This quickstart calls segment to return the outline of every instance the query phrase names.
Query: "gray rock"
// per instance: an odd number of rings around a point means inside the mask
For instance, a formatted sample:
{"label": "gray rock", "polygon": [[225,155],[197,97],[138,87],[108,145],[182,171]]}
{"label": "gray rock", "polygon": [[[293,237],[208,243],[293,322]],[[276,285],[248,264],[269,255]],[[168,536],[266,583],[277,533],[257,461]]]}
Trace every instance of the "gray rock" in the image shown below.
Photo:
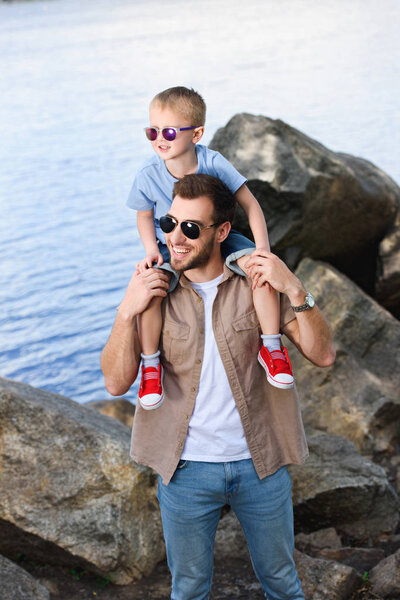
{"label": "gray rock", "polygon": [[388,557],[379,563],[370,573],[370,580],[372,584],[372,590],[381,597],[387,599],[392,600],[400,598],[400,549],[396,553]]}
{"label": "gray rock", "polygon": [[377,548],[345,547],[337,549],[325,548],[312,555],[323,559],[336,561],[351,567],[362,574],[376,566],[379,562],[385,558],[384,550]]}
{"label": "gray rock", "polygon": [[293,499],[296,531],[308,532],[326,527],[334,527],[340,533],[358,540],[376,536],[385,531],[393,531],[399,520],[399,500],[393,489],[389,484],[384,470],[359,454],[351,442],[340,436],[321,432],[311,431],[307,436],[311,457],[300,467],[293,465],[289,467],[293,483]]}
{"label": "gray rock", "polygon": [[0,421],[2,425],[0,449],[1,472],[0,483],[0,552],[7,556],[21,552],[33,559],[45,562],[50,559],[61,564],[79,566],[111,578],[115,583],[124,584],[151,572],[164,553],[160,518],[156,498],[156,477],[151,470],[135,465],[129,458],[130,431],[126,426],[61,396],[4,379],[0,379]]}
{"label": "gray rock", "polygon": [[26,571],[11,561],[0,555],[0,600],[50,600],[50,595],[47,589],[38,582]]}
{"label": "gray rock", "polygon": [[348,600],[361,584],[361,578],[354,569],[336,562],[313,558],[296,550],[294,556],[299,577],[301,581],[304,595],[306,600]]}
{"label": "gray rock", "polygon": [[379,536],[375,542],[375,546],[384,550],[386,556],[393,554],[399,550],[400,550],[400,534],[383,534]]}
{"label": "gray rock", "polygon": [[321,529],[308,534],[304,533],[300,533],[295,536],[295,545],[298,550],[307,554],[311,554],[325,548],[338,549],[342,547],[341,539],[334,528],[329,528]]}
{"label": "gray rock", "polygon": [[400,413],[400,323],[387,311],[381,307],[345,276],[327,264],[306,259],[300,263],[296,273],[306,288],[314,294],[318,304],[332,328],[338,355],[333,366],[327,369],[318,369],[308,362],[288,343],[289,351],[302,404],[303,418],[306,425],[318,429],[340,434],[353,441],[361,452],[369,456],[387,450],[399,433]]}
{"label": "gray rock", "polygon": [[116,419],[131,428],[133,424],[135,409],[135,405],[123,398],[114,399],[99,401],[92,401],[86,402],[83,406],[96,410],[102,414]]}
{"label": "gray rock", "polygon": [[[368,161],[342,153],[335,153],[282,121],[248,114],[238,114],[233,117],[224,128],[217,131],[209,147],[219,150],[248,180],[248,184],[262,206],[267,221],[272,248],[293,268],[303,256],[330,262],[371,292],[374,286],[379,242],[393,223],[400,200],[400,189],[390,177]],[[249,232],[247,220],[239,215],[236,226],[245,232]]]}
{"label": "gray rock", "polygon": [[394,314],[400,320],[400,210],[399,210],[394,224],[386,236],[381,242],[379,246],[379,252],[378,275],[376,289],[376,297],[379,302]]}
{"label": "gray rock", "polygon": [[249,553],[246,539],[241,526],[234,512],[231,510],[219,521],[215,539],[214,552],[216,559],[233,558],[237,558],[245,560],[249,560]]}

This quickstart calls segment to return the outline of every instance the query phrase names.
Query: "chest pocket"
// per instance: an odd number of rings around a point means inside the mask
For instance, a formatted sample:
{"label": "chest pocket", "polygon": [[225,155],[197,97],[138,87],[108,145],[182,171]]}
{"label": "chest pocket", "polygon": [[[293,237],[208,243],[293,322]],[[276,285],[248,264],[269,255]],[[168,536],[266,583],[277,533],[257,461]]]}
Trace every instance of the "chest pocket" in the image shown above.
{"label": "chest pocket", "polygon": [[187,342],[189,335],[190,329],[189,325],[166,320],[165,319],[163,328],[161,344],[161,349],[164,356],[167,361],[177,364],[181,363],[183,359],[188,352]]}
{"label": "chest pocket", "polygon": [[255,310],[254,310],[232,321],[232,326],[236,334],[238,347],[241,347],[245,356],[254,355],[254,360],[257,360],[257,354],[261,346],[260,335],[260,331],[258,319]]}

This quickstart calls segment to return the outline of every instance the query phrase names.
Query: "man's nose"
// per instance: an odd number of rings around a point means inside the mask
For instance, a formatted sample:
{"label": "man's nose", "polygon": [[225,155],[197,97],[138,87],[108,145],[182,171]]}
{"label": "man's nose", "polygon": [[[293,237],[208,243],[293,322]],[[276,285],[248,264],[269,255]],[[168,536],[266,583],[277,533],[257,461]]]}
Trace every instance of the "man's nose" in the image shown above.
{"label": "man's nose", "polygon": [[170,239],[173,244],[178,245],[179,243],[183,243],[188,239],[184,235],[181,229],[180,224],[178,224],[170,235]]}

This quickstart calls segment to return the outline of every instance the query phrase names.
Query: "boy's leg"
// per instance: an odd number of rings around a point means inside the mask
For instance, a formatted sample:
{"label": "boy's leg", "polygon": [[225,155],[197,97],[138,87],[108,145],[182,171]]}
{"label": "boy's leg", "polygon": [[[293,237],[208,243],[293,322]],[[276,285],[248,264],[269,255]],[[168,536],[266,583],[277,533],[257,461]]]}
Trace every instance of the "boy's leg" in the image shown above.
{"label": "boy's leg", "polygon": [[[265,285],[261,287],[256,287],[253,293],[253,302],[261,328],[263,344],[258,356],[258,360],[266,373],[267,379],[270,384],[281,389],[291,389],[294,385],[294,380],[290,362],[285,348],[281,347],[280,336],[280,304],[279,293],[269,285]],[[241,257],[236,261],[239,267],[246,273],[245,263],[248,259],[247,255]]]}
{"label": "boy's leg", "polygon": [[239,482],[236,493],[230,499],[230,503],[242,526],[246,537],[254,569],[268,600],[304,600],[293,557],[294,546],[293,511],[291,492],[291,481],[287,470],[284,466],[271,476],[260,480],[251,460],[237,462]]}
{"label": "boy's leg", "polygon": [[225,503],[225,475],[223,463],[210,463],[182,460],[168,486],[163,485],[159,477],[158,492],[168,564],[172,577],[172,587],[171,600],[209,600],[213,569],[213,550],[215,535],[222,507]]}
{"label": "boy's leg", "polygon": [[[138,333],[142,351],[142,370],[141,381],[139,391],[139,400],[143,408],[147,410],[152,410],[161,406],[164,401],[163,382],[163,369],[159,359],[159,344],[162,325],[161,308],[162,298],[154,297],[147,308],[138,318]],[[166,245],[160,243],[159,247],[164,259],[164,263],[159,267],[168,273],[170,277],[170,286],[168,291],[171,292],[176,287],[178,280],[178,275],[169,263],[169,253]]]}
{"label": "boy's leg", "polygon": [[162,324],[161,311],[161,306],[162,298],[154,297],[151,301],[148,307],[138,318],[138,333],[142,351],[142,373],[141,382],[139,390],[139,401],[144,409],[150,410],[160,407],[164,401],[164,396],[162,384],[162,368],[159,358],[159,344]]}

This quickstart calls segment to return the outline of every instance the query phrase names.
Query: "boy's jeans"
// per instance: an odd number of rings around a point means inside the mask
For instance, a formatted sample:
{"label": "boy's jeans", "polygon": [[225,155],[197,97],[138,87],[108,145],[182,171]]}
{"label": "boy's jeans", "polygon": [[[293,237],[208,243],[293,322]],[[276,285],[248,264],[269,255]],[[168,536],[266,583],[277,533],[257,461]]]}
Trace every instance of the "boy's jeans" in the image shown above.
{"label": "boy's jeans", "polygon": [[294,543],[293,526],[293,514],[290,477],[285,466],[270,476],[260,480],[254,468],[252,459],[227,463],[212,463],[182,460],[168,486],[163,485],[159,477],[158,495],[167,550],[168,563],[172,576],[172,589],[171,600],[208,600],[212,581],[214,539],[222,507],[228,503],[237,515],[245,533],[254,569],[268,600],[304,600],[293,558]]}

